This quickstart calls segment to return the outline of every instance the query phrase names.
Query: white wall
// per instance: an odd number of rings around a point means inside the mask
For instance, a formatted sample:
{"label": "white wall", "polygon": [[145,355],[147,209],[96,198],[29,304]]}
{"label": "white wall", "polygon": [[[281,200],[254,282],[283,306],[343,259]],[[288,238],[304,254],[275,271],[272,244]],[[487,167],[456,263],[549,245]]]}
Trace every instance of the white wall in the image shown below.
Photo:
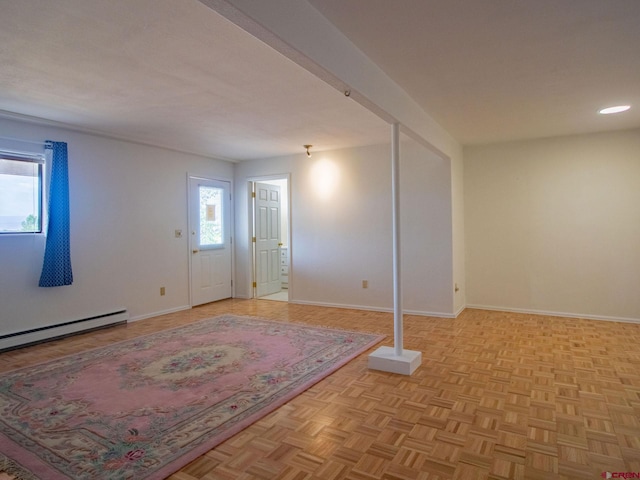
{"label": "white wall", "polygon": [[[82,318],[125,306],[134,319],[189,306],[188,290],[187,173],[229,179],[234,175],[231,163],[45,126],[0,119],[0,130],[3,136],[35,141],[53,140],[68,142],[69,155],[71,230],[71,246],[74,284],[66,287],[42,288],[37,287],[43,258],[44,236],[0,236],[0,335]],[[174,229],[183,230],[183,238],[175,238]],[[158,292],[161,286],[166,287],[166,295],[161,297]]]}
{"label": "white wall", "polygon": [[[299,302],[378,309],[392,309],[391,165],[389,144],[325,152],[316,152],[308,159],[305,154],[236,164],[236,234],[237,296],[251,296],[250,226],[248,207],[247,179],[262,175],[291,174],[291,222],[292,242],[290,246],[291,266],[289,295],[292,301]],[[404,306],[406,310],[426,314],[452,315],[453,311],[452,276],[451,170],[449,161],[441,159],[414,142],[405,139],[401,146],[401,166]],[[323,164],[336,173],[335,191],[325,196],[320,191],[326,171],[316,169]],[[362,280],[368,280],[370,288],[362,289]]]}
{"label": "white wall", "polygon": [[640,130],[549,139],[466,148],[464,165],[467,284],[467,305],[499,309],[510,309],[600,318],[640,320]]}
{"label": "white wall", "polygon": [[[439,314],[451,316],[455,313],[453,293],[453,246],[451,162],[447,159],[441,159],[415,142],[408,140],[401,143],[401,195],[402,277],[402,286],[404,307],[406,311],[423,314]],[[390,175],[390,161],[388,156],[383,156],[381,160],[383,174]],[[386,176],[385,182],[390,184],[390,177]],[[386,201],[390,202],[390,191]],[[386,221],[390,225],[390,216]]]}

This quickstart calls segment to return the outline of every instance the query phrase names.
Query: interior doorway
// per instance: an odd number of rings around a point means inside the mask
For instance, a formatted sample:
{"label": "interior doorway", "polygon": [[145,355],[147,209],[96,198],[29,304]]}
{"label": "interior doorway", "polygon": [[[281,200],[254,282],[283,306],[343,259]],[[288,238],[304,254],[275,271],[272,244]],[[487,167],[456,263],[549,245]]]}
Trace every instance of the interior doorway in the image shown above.
{"label": "interior doorway", "polygon": [[272,177],[255,178],[250,185],[252,193],[253,243],[253,296],[261,299],[281,301],[289,301],[290,256],[289,185],[289,176],[279,177]]}

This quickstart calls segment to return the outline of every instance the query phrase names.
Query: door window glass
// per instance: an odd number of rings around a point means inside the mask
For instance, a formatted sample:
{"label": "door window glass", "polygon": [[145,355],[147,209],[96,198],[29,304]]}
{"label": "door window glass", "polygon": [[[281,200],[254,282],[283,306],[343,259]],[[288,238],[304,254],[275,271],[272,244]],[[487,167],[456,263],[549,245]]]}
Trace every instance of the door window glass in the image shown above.
{"label": "door window glass", "polygon": [[223,189],[215,187],[199,185],[199,205],[200,235],[199,242],[201,247],[214,247],[223,245],[223,214],[222,210],[223,206]]}

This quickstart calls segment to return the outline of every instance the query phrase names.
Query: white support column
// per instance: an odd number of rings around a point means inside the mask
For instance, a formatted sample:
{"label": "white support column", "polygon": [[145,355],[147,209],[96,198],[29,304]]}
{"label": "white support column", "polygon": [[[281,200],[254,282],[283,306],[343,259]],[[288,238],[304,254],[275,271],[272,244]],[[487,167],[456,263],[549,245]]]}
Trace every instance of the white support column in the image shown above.
{"label": "white support column", "polygon": [[372,369],[407,375],[411,375],[421,363],[421,352],[404,350],[403,345],[403,314],[401,280],[401,246],[400,223],[400,164],[399,125],[397,122],[392,124],[392,204],[393,260],[394,320],[394,348],[384,346],[379,348],[370,355],[368,365]]}
{"label": "white support column", "polygon": [[399,124],[395,122],[392,126],[392,147],[391,156],[392,170],[391,174],[392,182],[392,226],[393,242],[392,246],[393,252],[393,280],[394,322],[394,354],[399,357],[403,355],[403,315],[402,292],[401,286],[402,280],[401,272],[400,211],[400,161],[399,138]]}

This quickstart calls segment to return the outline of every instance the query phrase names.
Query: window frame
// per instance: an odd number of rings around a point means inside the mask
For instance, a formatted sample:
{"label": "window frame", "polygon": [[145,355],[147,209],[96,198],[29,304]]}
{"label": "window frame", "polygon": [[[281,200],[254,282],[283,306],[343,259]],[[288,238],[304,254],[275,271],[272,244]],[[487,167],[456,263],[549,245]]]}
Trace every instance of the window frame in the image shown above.
{"label": "window frame", "polygon": [[11,235],[43,235],[45,231],[45,184],[46,166],[47,162],[45,153],[26,152],[10,150],[0,148],[0,159],[5,160],[23,162],[33,164],[37,164],[38,168],[38,221],[38,230],[30,231],[0,231],[0,237]]}

